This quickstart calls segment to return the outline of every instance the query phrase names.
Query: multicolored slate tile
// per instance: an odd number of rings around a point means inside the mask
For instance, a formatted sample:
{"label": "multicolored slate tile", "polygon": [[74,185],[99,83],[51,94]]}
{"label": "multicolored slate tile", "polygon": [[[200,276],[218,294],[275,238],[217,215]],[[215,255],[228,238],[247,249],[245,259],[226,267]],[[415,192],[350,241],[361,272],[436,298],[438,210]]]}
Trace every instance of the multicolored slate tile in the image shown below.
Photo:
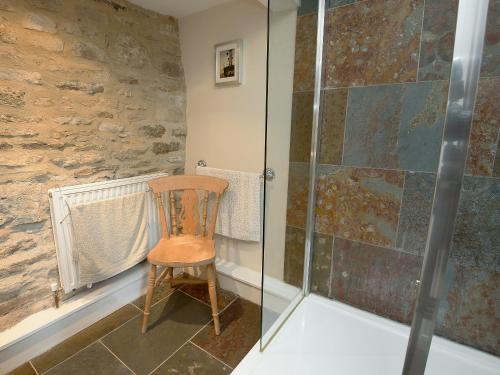
{"label": "multicolored slate tile", "polygon": [[[163,282],[161,285],[155,286],[152,299],[151,306],[155,306],[154,305],[174,292],[175,292],[176,288],[173,288]],[[132,304],[138,307],[139,309],[144,310],[145,304],[146,295],[145,294],[133,301]]]}
{"label": "multicolored slate tile", "polygon": [[315,71],[316,51],[317,27],[317,14],[313,13],[297,17],[296,37],[295,44],[294,88],[294,92],[301,91],[310,91],[314,90]]}
{"label": "multicolored slate tile", "polygon": [[300,0],[300,5],[297,14],[300,16],[312,13],[317,13],[318,11],[318,0],[302,0],[301,2]]}
{"label": "multicolored slate tile", "polygon": [[383,83],[416,81],[417,73],[420,38],[420,30],[423,14],[423,0],[375,0],[359,2],[352,6],[337,7],[329,10],[325,20],[325,87],[344,87]]}
{"label": "multicolored slate tile", "polygon": [[290,139],[290,162],[303,162],[308,163],[310,159],[311,142],[312,128],[314,91],[297,92],[293,94],[292,109],[292,115]]}
{"label": "multicolored slate tile", "polygon": [[334,241],[332,269],[332,276],[330,297],[370,312],[408,324],[412,320],[416,297],[415,280],[419,277],[421,266],[421,257],[403,252],[347,240],[337,237]]}
{"label": "multicolored slate tile", "polygon": [[138,317],[141,313],[137,307],[128,304],[110,314],[97,322],[86,328],[45,352],[31,361],[38,373],[43,373],[75,354],[103,336],[111,332],[134,317]]}
{"label": "multicolored slate tile", "polygon": [[238,364],[259,339],[260,335],[260,307],[257,305],[243,299],[239,298],[228,307],[220,316],[221,328],[221,334],[216,336],[214,330],[213,323],[207,326],[196,335],[191,341],[195,344],[233,368],[237,366]]}
{"label": "multicolored slate tile", "polygon": [[[330,281],[330,275],[333,239],[332,236],[325,235],[318,233],[314,233],[313,244],[311,279],[311,291],[326,297],[329,295]],[[298,287],[302,287],[304,267],[305,241],[305,229],[286,227],[285,252],[284,281]]]}
{"label": "multicolored slate tile", "polygon": [[499,140],[497,145],[496,154],[493,172],[493,176],[495,176],[500,177],[500,134],[499,136]]}
{"label": "multicolored slate tile", "polygon": [[189,375],[221,375],[230,374],[232,370],[231,368],[194,345],[188,342],[178,351],[150,375],[167,375],[176,374],[180,375],[184,374]]}
{"label": "multicolored slate tile", "polygon": [[330,281],[333,245],[333,237],[317,233],[314,233],[312,258],[311,281],[311,292],[327,297],[329,296],[330,288]]}
{"label": "multicolored slate tile", "polygon": [[469,144],[466,171],[467,174],[481,176],[492,176],[497,150],[497,142],[500,130],[500,108],[498,104],[500,101],[500,77],[486,78],[480,79],[474,113]]}
{"label": "multicolored slate tile", "polygon": [[[183,285],[180,289],[181,291],[202,302],[210,306],[210,300],[207,282],[202,284],[187,284]],[[225,308],[237,298],[239,297],[231,292],[217,287],[217,300],[219,312]]]}
{"label": "multicolored slate tile", "polygon": [[197,332],[210,322],[211,318],[210,307],[192,298],[181,292],[177,291],[158,303],[152,308],[148,330],[144,335],[142,331],[142,315],[129,321],[118,329],[105,336],[101,341],[124,363],[137,375],[147,375],[174,353]]}
{"label": "multicolored slate tile", "polygon": [[[341,164],[342,158],[343,144],[348,91],[345,89],[330,89],[321,91],[321,101],[320,149],[319,162],[325,164]],[[290,162],[303,162],[308,163],[310,159],[313,113],[313,106],[314,92],[310,91],[293,93],[291,134],[290,145]]]}
{"label": "multicolored slate tile", "polygon": [[448,80],[449,78],[454,46],[454,39],[456,27],[456,22],[458,10],[458,0],[425,0],[425,6],[419,65],[418,80]]}
{"label": "multicolored slate tile", "polygon": [[289,167],[288,188],[287,217],[287,225],[299,228],[305,228],[307,211],[308,195],[309,171],[309,164],[303,163],[290,163]]}
{"label": "multicolored slate tile", "polygon": [[318,170],[316,216],[316,232],[338,236],[348,239],[360,241],[377,245],[393,247],[396,243],[398,222],[403,192],[404,176],[404,171],[331,166],[321,165]]}
{"label": "multicolored slate tile", "polygon": [[285,282],[298,287],[302,287],[303,280],[304,266],[305,242],[305,229],[286,226],[285,245],[284,272],[284,280]]}
{"label": "multicolored slate tile", "polygon": [[333,8],[341,6],[353,4],[360,0],[328,0],[325,2],[325,6],[328,8]]}
{"label": "multicolored slate tile", "polygon": [[500,178],[464,176],[452,245],[451,256],[458,264],[469,267],[475,267],[485,270],[500,272]]}
{"label": "multicolored slate tile", "polygon": [[398,232],[397,248],[414,254],[423,255],[425,250],[426,243],[435,187],[436,175],[432,173],[406,172],[405,177],[404,190]]}
{"label": "multicolored slate tile", "polygon": [[485,77],[500,76],[500,65],[499,61],[500,53],[500,0],[490,0],[487,19],[486,32],[483,52],[482,61],[481,76]]}
{"label": "multicolored slate tile", "polygon": [[27,362],[8,373],[5,375],[37,375],[37,373],[34,369],[29,362]]}
{"label": "multicolored slate tile", "polygon": [[498,333],[500,328],[500,316],[498,300],[500,302],[500,273],[495,271],[481,269],[474,267],[465,267],[452,262],[448,267],[447,280],[447,297],[440,302],[435,330],[436,334],[483,351],[489,352],[497,356],[500,356],[500,349]]}
{"label": "multicolored slate tile", "polygon": [[447,85],[443,82],[424,82],[420,83],[376,86],[350,89],[345,134],[343,164],[355,166],[423,171],[436,171],[439,159],[447,98]]}
{"label": "multicolored slate tile", "polygon": [[[343,144],[347,103],[348,89],[334,89],[332,90],[322,90],[321,119],[320,149],[319,160],[321,164],[334,164],[339,165],[342,161]],[[311,149],[309,143],[308,151]]]}
{"label": "multicolored slate tile", "polygon": [[46,374],[51,375],[65,375],[69,374],[76,375],[101,374],[118,375],[130,375],[131,371],[105,347],[103,346],[101,342],[96,342],[65,361],[49,370]]}

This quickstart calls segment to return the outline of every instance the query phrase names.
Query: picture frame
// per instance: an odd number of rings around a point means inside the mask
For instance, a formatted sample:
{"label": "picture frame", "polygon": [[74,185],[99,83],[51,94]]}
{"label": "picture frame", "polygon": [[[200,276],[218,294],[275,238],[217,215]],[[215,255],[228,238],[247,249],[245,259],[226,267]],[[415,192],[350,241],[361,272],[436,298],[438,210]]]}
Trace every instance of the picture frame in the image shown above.
{"label": "picture frame", "polygon": [[242,83],[243,63],[243,40],[235,40],[233,41],[227,42],[215,45],[215,84],[219,86],[230,85],[238,85]]}

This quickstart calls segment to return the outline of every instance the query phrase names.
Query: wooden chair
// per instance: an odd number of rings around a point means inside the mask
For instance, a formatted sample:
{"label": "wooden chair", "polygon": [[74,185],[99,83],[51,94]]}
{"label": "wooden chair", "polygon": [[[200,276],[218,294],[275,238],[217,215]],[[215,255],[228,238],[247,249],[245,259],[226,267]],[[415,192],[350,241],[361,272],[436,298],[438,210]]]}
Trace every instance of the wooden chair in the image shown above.
{"label": "wooden chair", "polygon": [[[153,249],[149,253],[147,258],[152,267],[149,272],[142,330],[143,334],[147,331],[154,287],[163,281],[173,286],[177,283],[182,283],[187,280],[173,280],[173,268],[178,267],[207,266],[208,282],[208,287],[216,335],[220,335],[220,328],[216,292],[215,245],[213,238],[217,216],[218,208],[221,196],[228,186],[228,182],[218,178],[206,176],[179,176],[161,177],[150,181],[149,185],[157,198],[162,229],[162,237]],[[170,219],[168,225],[162,198],[163,193],[168,199]],[[156,282],[157,266],[165,267]],[[200,208],[199,193],[201,193],[203,203]],[[210,204],[210,215],[209,222],[206,221]]]}

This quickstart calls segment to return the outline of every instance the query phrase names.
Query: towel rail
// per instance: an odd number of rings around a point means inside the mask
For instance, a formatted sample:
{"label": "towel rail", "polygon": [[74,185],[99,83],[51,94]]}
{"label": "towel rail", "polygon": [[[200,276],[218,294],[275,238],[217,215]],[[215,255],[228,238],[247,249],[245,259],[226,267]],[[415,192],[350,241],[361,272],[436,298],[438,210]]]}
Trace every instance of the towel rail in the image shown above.
{"label": "towel rail", "polygon": [[[271,168],[266,168],[260,177],[261,179],[265,179],[269,181],[273,180],[275,176],[275,171]],[[206,161],[201,159],[202,160],[198,160],[197,165],[199,167],[207,167],[208,165]]]}

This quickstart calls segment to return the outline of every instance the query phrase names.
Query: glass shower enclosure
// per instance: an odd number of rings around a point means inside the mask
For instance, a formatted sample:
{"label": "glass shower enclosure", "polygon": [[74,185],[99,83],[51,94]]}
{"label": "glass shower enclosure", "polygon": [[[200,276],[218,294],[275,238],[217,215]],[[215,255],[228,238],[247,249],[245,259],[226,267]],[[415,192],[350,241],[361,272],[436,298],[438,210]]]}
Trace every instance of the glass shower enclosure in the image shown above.
{"label": "glass shower enclosure", "polygon": [[435,359],[432,337],[437,336],[498,357],[500,353],[500,156],[499,148],[500,56],[500,0],[269,0],[268,72],[266,166],[275,170],[276,178],[266,182],[261,351],[267,347],[296,309],[311,293],[411,327],[406,354],[398,374],[424,374],[427,362]]}

